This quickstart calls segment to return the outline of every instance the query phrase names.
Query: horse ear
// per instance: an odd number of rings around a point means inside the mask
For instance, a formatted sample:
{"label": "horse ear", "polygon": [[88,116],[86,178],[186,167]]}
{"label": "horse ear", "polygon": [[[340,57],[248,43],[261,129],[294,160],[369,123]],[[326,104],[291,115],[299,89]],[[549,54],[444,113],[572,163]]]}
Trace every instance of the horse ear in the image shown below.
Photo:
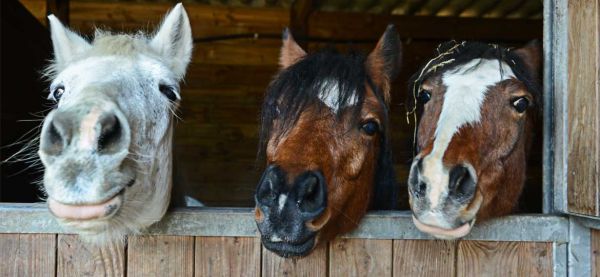
{"label": "horse ear", "polygon": [[294,39],[290,32],[288,28],[285,28],[282,35],[283,42],[280,53],[279,64],[283,70],[284,69],[294,64],[299,60],[306,56],[306,52],[300,47]]}
{"label": "horse ear", "polygon": [[541,80],[542,70],[542,46],[538,40],[532,40],[524,46],[515,50],[514,49],[514,53],[522,59],[525,65],[537,82]]}
{"label": "horse ear", "polygon": [[89,42],[74,32],[65,27],[52,13],[48,18],[50,26],[51,36],[54,52],[54,62],[57,68],[62,69],[78,55],[91,47]]}
{"label": "horse ear", "polygon": [[193,44],[193,40],[191,28],[188,16],[182,4],[178,3],[166,16],[158,30],[150,42],[150,46],[159,52],[164,58],[173,72],[182,79],[185,74],[186,69],[191,59]]}
{"label": "horse ear", "polygon": [[400,39],[394,25],[390,24],[387,27],[384,33],[378,42],[374,50],[367,56],[366,65],[367,69],[374,83],[383,89],[386,104],[390,102],[390,83],[396,76],[400,69],[402,53],[402,47]]}

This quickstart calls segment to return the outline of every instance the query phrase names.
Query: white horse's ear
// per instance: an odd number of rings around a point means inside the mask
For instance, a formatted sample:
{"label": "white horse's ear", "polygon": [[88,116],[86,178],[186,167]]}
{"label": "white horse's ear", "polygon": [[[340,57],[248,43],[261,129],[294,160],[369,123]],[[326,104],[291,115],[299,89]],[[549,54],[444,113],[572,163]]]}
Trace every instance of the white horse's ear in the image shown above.
{"label": "white horse's ear", "polygon": [[50,24],[51,38],[53,44],[55,63],[58,68],[63,68],[78,55],[91,47],[90,43],[74,32],[65,27],[52,13],[48,18]]}
{"label": "white horse's ear", "polygon": [[181,3],[179,3],[167,14],[160,27],[151,41],[150,45],[161,54],[174,73],[181,78],[185,75],[186,68],[190,61],[192,53],[193,43],[192,33],[190,23],[186,12]]}

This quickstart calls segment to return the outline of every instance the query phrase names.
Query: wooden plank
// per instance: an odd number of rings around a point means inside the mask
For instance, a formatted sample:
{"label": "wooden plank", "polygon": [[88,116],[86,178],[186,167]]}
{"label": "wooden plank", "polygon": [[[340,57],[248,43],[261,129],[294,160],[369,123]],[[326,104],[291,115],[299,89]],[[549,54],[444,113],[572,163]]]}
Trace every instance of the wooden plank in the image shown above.
{"label": "wooden plank", "polygon": [[309,17],[316,7],[316,3],[312,0],[307,0],[303,1],[293,1],[290,10],[290,29],[294,37],[298,43],[302,48],[306,49],[307,43],[306,36],[307,38],[309,27]]}
{"label": "wooden plank", "polygon": [[57,276],[125,276],[125,249],[123,243],[111,243],[107,246],[100,247],[87,244],[79,240],[77,235],[61,235],[58,235],[58,248],[57,253],[58,257],[57,264]]}
{"label": "wooden plank", "polygon": [[456,241],[432,240],[394,240],[393,261],[393,276],[401,277],[402,276],[430,276],[434,277],[441,276],[455,276],[455,265]]}
{"label": "wooden plank", "polygon": [[0,276],[55,276],[56,269],[55,265],[56,261],[56,235],[52,234],[0,234],[0,249],[2,250],[0,254]]}
{"label": "wooden plank", "polygon": [[596,0],[572,0],[568,2],[569,20],[568,45],[569,49],[568,100],[568,135],[569,141],[567,150],[568,160],[568,206],[569,212],[594,216],[599,216],[598,195],[600,188],[600,111],[598,107],[600,103],[600,30],[599,7],[600,3]]}
{"label": "wooden plank", "polygon": [[144,277],[149,276],[193,276],[194,264],[194,238],[187,236],[159,236],[133,236],[128,239],[127,260],[127,276],[131,277],[136,276],[140,276]]}
{"label": "wooden plank", "polygon": [[391,276],[392,272],[392,258],[393,240],[363,239],[344,239],[338,238],[330,243],[329,254],[329,276]]}
{"label": "wooden plank", "polygon": [[42,25],[46,25],[47,6],[45,0],[19,0],[19,1]]}
{"label": "wooden plank", "polygon": [[542,243],[520,242],[470,241],[459,241],[458,245],[456,261],[456,270],[457,276],[551,276],[552,272],[552,266],[551,242],[546,242]]}
{"label": "wooden plank", "polygon": [[262,276],[266,277],[273,276],[312,276],[316,277],[323,276],[327,276],[327,245],[322,245],[317,248],[309,255],[307,257],[299,258],[283,258],[271,252],[263,247],[262,254]]}
{"label": "wooden plank", "polygon": [[592,276],[596,276],[596,277],[600,276],[600,230],[591,229],[591,256]]}
{"label": "wooden plank", "polygon": [[195,256],[195,276],[260,276],[261,256],[261,248],[260,239],[255,237],[196,237]]}

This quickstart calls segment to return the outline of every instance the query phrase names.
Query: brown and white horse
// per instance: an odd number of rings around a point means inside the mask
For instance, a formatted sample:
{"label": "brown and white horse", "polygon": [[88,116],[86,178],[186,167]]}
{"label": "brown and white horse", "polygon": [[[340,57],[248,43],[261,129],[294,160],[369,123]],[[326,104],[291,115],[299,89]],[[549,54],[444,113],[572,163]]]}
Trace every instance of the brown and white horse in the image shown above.
{"label": "brown and white horse", "polygon": [[401,44],[394,27],[390,25],[368,57],[356,54],[343,55],[331,50],[324,50],[308,55],[294,40],[288,32],[284,31],[280,60],[281,70],[269,86],[263,106],[260,150],[266,159],[267,167],[258,185],[255,197],[256,203],[256,221],[262,236],[262,243],[268,249],[284,257],[308,255],[319,243],[325,242],[340,233],[347,232],[355,228],[370,206],[381,209],[391,208],[395,200],[395,185],[389,145],[388,122],[388,108],[390,97],[390,81],[396,73],[400,64]]}
{"label": "brown and white horse", "polygon": [[416,145],[418,152],[412,163],[408,181],[410,200],[414,223],[422,231],[442,239],[454,239],[462,237],[469,233],[476,219],[480,221],[508,214],[515,209],[525,181],[526,161],[533,133],[533,127],[541,101],[540,88],[541,49],[535,42],[515,51],[495,45],[473,42],[450,42],[439,46],[436,57],[419,70],[410,83],[410,88],[414,93],[417,108],[422,112],[416,135]]}

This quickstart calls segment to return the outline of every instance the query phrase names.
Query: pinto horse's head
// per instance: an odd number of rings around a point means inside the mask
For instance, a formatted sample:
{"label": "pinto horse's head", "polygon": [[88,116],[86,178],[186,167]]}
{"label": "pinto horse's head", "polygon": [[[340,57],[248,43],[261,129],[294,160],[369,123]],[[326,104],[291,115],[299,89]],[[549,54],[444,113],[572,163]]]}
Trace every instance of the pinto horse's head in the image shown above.
{"label": "pinto horse's head", "polygon": [[308,56],[285,30],[280,62],[282,69],[270,85],[262,110],[261,144],[260,150],[266,159],[267,167],[258,185],[255,197],[256,203],[256,219],[265,248],[285,257],[307,255],[317,244],[356,227],[374,198],[379,208],[390,208],[395,200],[391,155],[388,143],[388,110],[390,83],[399,66],[401,45],[394,27],[389,26],[372,53],[367,58],[356,54],[345,55],[326,50]]}
{"label": "pinto horse's head", "polygon": [[45,168],[43,184],[48,197],[48,205],[51,212],[65,228],[82,236],[87,241],[100,243],[123,239],[126,234],[135,233],[161,219],[169,204],[171,185],[171,159],[173,110],[177,107],[180,98],[178,84],[183,77],[191,56],[192,38],[189,20],[182,5],[178,4],[167,16],[159,30],[153,36],[116,34],[98,31],[93,41],[89,42],[65,27],[52,15],[49,19],[55,57],[48,73],[51,82],[49,98],[56,102],[56,107],[45,117],[40,139],[39,155]]}
{"label": "pinto horse's head", "polygon": [[408,181],[411,207],[415,224],[421,230],[439,238],[452,239],[463,237],[469,233],[476,219],[481,220],[507,214],[515,208],[525,180],[526,159],[532,133],[534,117],[541,101],[538,72],[541,67],[540,50],[536,43],[517,50],[511,50],[494,45],[471,42],[456,43],[451,42],[440,46],[437,57],[433,59],[414,76],[410,84],[410,90],[414,92],[417,107],[422,113],[418,127],[416,146],[418,153],[412,163]]}

